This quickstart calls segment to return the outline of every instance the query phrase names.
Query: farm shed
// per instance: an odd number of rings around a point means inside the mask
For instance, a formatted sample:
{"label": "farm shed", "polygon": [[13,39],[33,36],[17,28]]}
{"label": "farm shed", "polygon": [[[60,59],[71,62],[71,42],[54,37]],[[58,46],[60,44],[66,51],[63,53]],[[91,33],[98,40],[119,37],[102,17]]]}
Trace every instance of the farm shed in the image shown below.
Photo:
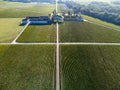
{"label": "farm shed", "polygon": [[26,18],[22,20],[21,25],[26,25],[30,20],[30,25],[51,25],[52,23],[51,19],[47,16],[41,16],[37,17],[26,17]]}
{"label": "farm shed", "polygon": [[83,21],[83,18],[80,16],[64,16],[64,20],[67,21],[81,21],[79,22]]}

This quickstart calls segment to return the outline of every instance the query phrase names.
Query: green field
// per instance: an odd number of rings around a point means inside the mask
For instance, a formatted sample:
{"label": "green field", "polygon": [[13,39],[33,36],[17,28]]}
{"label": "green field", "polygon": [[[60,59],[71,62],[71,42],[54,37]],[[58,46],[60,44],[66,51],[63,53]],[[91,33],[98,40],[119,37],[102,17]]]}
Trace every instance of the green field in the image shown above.
{"label": "green field", "polygon": [[0,90],[54,90],[54,61],[55,63],[54,56],[55,58],[54,51],[54,46],[48,45],[42,45],[44,46],[38,45],[0,45]]}
{"label": "green field", "polygon": [[23,27],[18,25],[20,24],[22,18],[1,18],[0,21],[0,44],[2,42],[6,43],[4,42],[12,42],[12,41],[18,34],[23,28]]}
{"label": "green field", "polygon": [[[60,46],[60,56],[61,62],[60,66],[61,74],[60,72],[61,78],[61,90],[113,90],[113,88],[119,88],[120,82],[120,64],[119,60],[120,56],[119,55],[120,51],[120,47],[118,46],[107,46],[83,45],[64,45]],[[32,90],[54,90],[54,83],[55,77],[54,79],[55,65],[55,50],[54,46],[48,45],[42,45],[44,46],[38,45],[0,45],[0,89],[3,90]]]}
{"label": "green field", "polygon": [[118,29],[120,29],[120,26],[112,24],[113,23],[110,23],[100,20],[96,18],[93,18],[89,16],[85,15],[81,15],[84,19],[97,23],[110,27]]}
{"label": "green field", "polygon": [[18,39],[17,42],[30,42],[28,43],[32,42],[30,43],[44,42],[55,42],[56,38],[56,25],[50,25],[36,26],[32,25],[34,26],[28,26],[27,28],[23,33]]}
{"label": "green field", "polygon": [[[22,43],[29,43],[29,45],[17,44],[19,45],[5,45],[1,44],[0,47],[0,90],[55,90],[56,84],[55,86],[56,78],[56,67],[55,63],[56,57],[56,45],[30,45],[30,43],[41,43],[47,42],[49,43],[56,42],[56,30],[57,28],[55,24],[53,25],[29,25],[22,34],[17,40],[17,42]],[[60,80],[61,90],[118,90],[120,87],[120,46],[104,45],[60,45]],[[52,12],[55,8],[55,4],[30,3],[6,2],[1,1],[0,4],[0,43],[9,43],[13,41],[19,33],[24,27],[19,25],[22,19],[27,16],[36,16],[47,15]],[[120,32],[100,26],[86,22],[82,22],[68,21],[63,24],[59,24],[59,38],[60,42],[90,42],[92,43],[97,42],[106,43],[111,42],[116,43],[120,42]],[[98,23],[114,28],[120,29],[120,27],[112,24],[108,23],[83,15],[82,16],[86,19],[90,21]],[[64,10],[65,6],[61,4],[58,7],[58,11],[61,12]],[[66,12],[70,10],[67,7]]]}
{"label": "green field", "polygon": [[79,45],[62,45],[61,48],[61,90],[119,90],[120,82],[120,54],[119,56],[120,50],[120,46],[101,46]]}
{"label": "green field", "polygon": [[36,3],[25,3],[11,2],[13,3],[9,2],[0,2],[1,3],[0,6],[0,18],[19,18],[23,17],[21,18],[28,16],[34,16],[47,15],[52,12],[55,8],[55,5],[54,4],[50,4]]}
{"label": "green field", "polygon": [[76,22],[73,21],[69,22],[65,22],[64,24],[60,25],[60,41],[63,42],[120,42],[120,32],[118,31],[117,31],[110,29],[100,26],[86,22]]}
{"label": "green field", "polygon": [[[47,15],[51,13],[55,8],[55,5],[53,4],[37,3],[24,3],[14,2],[10,2],[0,1],[0,43],[9,43],[13,41],[18,34],[23,28],[22,26],[19,26],[21,21],[24,17],[31,16],[36,16]],[[50,38],[53,38],[54,36],[53,34],[53,37],[50,37],[48,41],[52,39]],[[36,32],[35,34],[37,33],[37,35],[40,34]],[[35,37],[36,38],[40,39],[37,37],[39,36]],[[43,33],[43,32],[44,31],[40,32]],[[45,29],[44,27],[43,29]],[[47,33],[49,33],[48,31]]]}

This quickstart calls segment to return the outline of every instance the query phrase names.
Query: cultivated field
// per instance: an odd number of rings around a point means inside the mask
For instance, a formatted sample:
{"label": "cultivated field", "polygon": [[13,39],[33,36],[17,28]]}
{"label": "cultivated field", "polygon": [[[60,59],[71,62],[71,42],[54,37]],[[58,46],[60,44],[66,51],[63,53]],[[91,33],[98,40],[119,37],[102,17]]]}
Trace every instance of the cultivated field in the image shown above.
{"label": "cultivated field", "polygon": [[4,2],[3,5],[1,1],[0,4],[1,2],[0,7],[0,18],[19,18],[23,17],[21,18],[28,16],[34,16],[47,15],[52,12],[55,8],[55,5],[53,4],[49,4],[35,3],[24,3],[12,2],[14,3]]}
{"label": "cultivated field", "polygon": [[32,25],[34,26],[28,26],[28,27],[18,39],[17,42],[27,42],[25,43],[30,42],[28,43],[32,42],[30,43],[44,42],[55,42],[56,38],[56,26],[54,25],[48,25],[38,26],[40,25],[36,26]]}
{"label": "cultivated field", "polygon": [[99,24],[107,26],[112,28],[119,29],[120,31],[120,26],[114,25],[114,24],[103,21],[99,20],[100,19],[93,18],[89,16],[83,15],[81,15],[83,18],[92,22],[99,23]]}
{"label": "cultivated field", "polygon": [[23,27],[18,25],[20,24],[22,18],[1,18],[0,21],[0,43],[3,42],[8,42],[6,43],[11,42],[12,42],[12,41],[18,34],[23,28]]}
{"label": "cultivated field", "polygon": [[[114,28],[120,29],[120,27],[115,25],[104,22],[87,16],[82,16],[86,19],[93,22],[103,24],[109,27],[109,26],[113,28],[109,29],[102,26],[97,25],[87,22],[81,22],[69,21],[59,25],[44,25],[43,26],[33,25],[28,26],[22,34],[16,41],[20,43],[4,44],[0,44],[0,90],[56,90],[55,88],[60,85],[60,90],[118,90],[120,87],[120,46],[104,45],[96,45],[95,46],[94,42],[106,43],[111,42],[111,43],[120,42],[120,31],[113,29]],[[23,26],[19,26],[20,22],[24,17],[29,16],[36,16],[47,15],[55,9],[55,5],[51,4],[41,3],[32,3],[4,2],[0,2],[0,43],[7,42],[12,42],[18,34],[23,28]],[[94,44],[94,45],[64,45],[64,42],[70,42],[68,43],[77,42],[90,42]],[[65,10],[67,12],[69,9],[62,4],[58,6],[59,11],[61,12]],[[56,45],[47,45],[53,43],[52,42],[56,43],[56,37],[58,36]],[[60,74],[60,84],[55,81],[59,80],[59,72]],[[46,45],[40,44],[43,42],[48,43]],[[60,58],[60,66],[58,69],[59,63]],[[62,45],[58,41],[63,42]],[[34,43],[34,45],[32,44],[30,43]],[[37,44],[35,43],[39,43],[39,45]],[[56,52],[60,50],[60,52]],[[58,32],[55,31],[60,31]]]}
{"label": "cultivated field", "polygon": [[62,45],[61,48],[61,90],[117,90],[118,87],[119,89],[120,81],[120,54],[119,56],[120,50],[120,46],[103,46],[79,45]]}
{"label": "cultivated field", "polygon": [[0,45],[0,90],[54,90],[54,73],[55,67],[54,69],[55,63],[55,58],[54,51],[55,53],[54,46],[48,45],[42,45],[44,46],[38,45]]}
{"label": "cultivated field", "polygon": [[60,25],[60,41],[63,42],[120,42],[120,32],[115,30],[106,28],[102,26],[100,26],[86,22],[73,22],[75,21],[71,22],[70,21],[66,22],[64,24]]}

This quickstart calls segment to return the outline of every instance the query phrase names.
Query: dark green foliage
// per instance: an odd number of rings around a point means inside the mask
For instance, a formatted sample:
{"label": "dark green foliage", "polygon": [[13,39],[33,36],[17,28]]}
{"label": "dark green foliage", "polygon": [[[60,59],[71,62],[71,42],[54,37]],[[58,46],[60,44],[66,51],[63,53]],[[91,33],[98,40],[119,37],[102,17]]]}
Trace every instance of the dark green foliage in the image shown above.
{"label": "dark green foliage", "polygon": [[7,1],[18,2],[55,2],[55,0],[5,0],[3,1]]}
{"label": "dark green foliage", "polygon": [[74,2],[75,3],[71,2],[66,2],[66,4],[71,10],[72,8],[74,12],[79,13],[81,12],[83,14],[94,17],[95,18],[101,19],[101,20],[105,21],[118,25],[120,25],[120,11],[119,13],[120,7],[116,6],[113,6],[107,3],[101,2],[92,2],[89,4],[85,6],[78,4]]}
{"label": "dark green foliage", "polygon": [[112,3],[116,5],[120,5],[120,1],[113,1]]}

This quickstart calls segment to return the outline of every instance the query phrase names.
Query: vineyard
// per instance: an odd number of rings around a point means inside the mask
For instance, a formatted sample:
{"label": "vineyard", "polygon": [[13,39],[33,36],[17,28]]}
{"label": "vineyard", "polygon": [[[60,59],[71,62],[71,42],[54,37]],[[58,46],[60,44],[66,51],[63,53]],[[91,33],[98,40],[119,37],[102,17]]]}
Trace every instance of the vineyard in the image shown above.
{"label": "vineyard", "polygon": [[46,26],[28,26],[21,36],[18,38],[17,42],[22,42],[31,43],[46,42],[55,42],[56,38],[55,40],[56,36],[55,34],[56,34],[55,28],[56,29],[55,25],[46,25],[48,26],[44,25]]}
{"label": "vineyard", "polygon": [[54,69],[55,63],[55,58],[54,60],[55,54],[54,56],[55,49],[54,51],[54,46],[48,45],[40,46],[42,45],[0,45],[0,89],[3,90],[23,90],[21,89],[27,90],[25,89],[30,90],[34,89],[39,90],[53,90],[54,88],[54,73],[55,67]]}
{"label": "vineyard", "polygon": [[62,45],[61,48],[61,90],[98,90],[112,90],[112,88],[115,88],[119,86],[120,74],[119,67],[120,69],[120,64],[119,60],[120,56],[119,55],[120,51],[120,47],[118,46],[110,46],[104,45],[106,46],[97,45],[99,46],[93,45]]}
{"label": "vineyard", "polygon": [[61,25],[60,26],[60,41],[63,42],[103,42],[101,43],[106,42],[120,42],[120,31],[116,31],[116,30],[101,26],[97,25],[87,22],[65,22],[65,24]]}
{"label": "vineyard", "polygon": [[[85,19],[82,22],[78,21],[73,21],[69,20],[61,24],[57,23],[50,25],[29,25],[29,21],[26,26],[20,26],[21,20],[27,16],[38,16],[47,15],[52,12],[55,8],[55,4],[41,3],[27,3],[9,2],[5,2],[1,1],[0,4],[0,90],[110,90],[119,89],[120,83],[120,31],[120,27],[94,18],[88,17],[90,16],[80,15]],[[64,10],[62,6],[66,7],[66,12],[70,10],[64,5],[60,4],[58,7],[58,12]]]}

